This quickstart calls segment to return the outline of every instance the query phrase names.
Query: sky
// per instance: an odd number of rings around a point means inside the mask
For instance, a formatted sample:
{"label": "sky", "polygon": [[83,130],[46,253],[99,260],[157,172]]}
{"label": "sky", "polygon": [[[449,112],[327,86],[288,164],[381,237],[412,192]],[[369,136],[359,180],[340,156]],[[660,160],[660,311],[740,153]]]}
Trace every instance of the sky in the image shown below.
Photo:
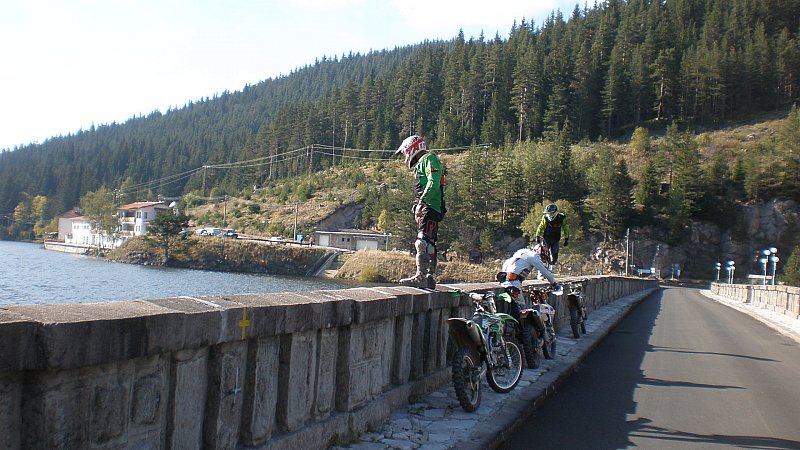
{"label": "sky", "polygon": [[553,11],[560,10],[567,18],[576,5],[584,6],[584,0],[186,0],[4,0],[0,6],[0,149],[10,149],[106,124],[117,123],[158,110],[164,112],[225,91],[240,91],[247,85],[284,75],[324,57],[417,44],[425,40],[451,40],[462,29],[466,37],[506,38],[516,20],[541,25]]}

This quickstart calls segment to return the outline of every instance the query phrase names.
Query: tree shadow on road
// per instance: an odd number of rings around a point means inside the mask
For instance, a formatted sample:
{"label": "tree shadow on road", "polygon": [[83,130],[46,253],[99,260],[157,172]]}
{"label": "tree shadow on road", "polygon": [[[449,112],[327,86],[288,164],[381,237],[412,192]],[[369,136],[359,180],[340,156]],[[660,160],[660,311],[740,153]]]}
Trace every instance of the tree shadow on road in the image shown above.
{"label": "tree shadow on road", "polygon": [[726,445],[739,448],[764,449],[795,449],[800,448],[800,442],[777,438],[737,435],[703,434],[681,431],[650,425],[651,420],[646,417],[627,422],[631,436],[662,441],[672,441],[686,443],[694,445],[709,444]]}
{"label": "tree shadow on road", "polygon": [[[586,449],[599,450],[627,448],[637,445],[630,439],[640,437],[652,437],[654,443],[665,440],[702,445],[714,444],[754,448],[777,449],[800,448],[800,442],[766,437],[710,434],[706,435],[660,428],[652,425],[650,419],[642,418],[631,420],[638,410],[634,395],[639,385],[651,385],[707,389],[744,389],[739,386],[697,383],[651,378],[644,375],[643,362],[648,353],[663,351],[705,354],[688,349],[652,346],[650,342],[656,322],[662,310],[663,290],[654,293],[631,310],[628,315],[592,352],[565,384],[536,410],[531,417],[501,449],[545,448],[550,449]],[[716,356],[743,358],[769,362],[774,360],[740,355],[720,353]],[[675,445],[662,442],[660,447]],[[582,368],[591,365],[591,370]]]}

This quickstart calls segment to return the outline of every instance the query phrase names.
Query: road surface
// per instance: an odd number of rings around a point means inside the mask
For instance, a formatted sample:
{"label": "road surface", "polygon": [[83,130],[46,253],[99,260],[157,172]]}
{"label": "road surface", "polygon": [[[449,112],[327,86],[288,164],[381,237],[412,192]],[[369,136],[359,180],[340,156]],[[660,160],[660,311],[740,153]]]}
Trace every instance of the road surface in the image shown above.
{"label": "road surface", "polygon": [[642,301],[591,353],[576,372],[503,444],[502,449],[587,449],[598,450],[636,447],[649,449],[692,448],[800,449],[800,344],[782,335],[753,318],[707,298],[694,288],[667,288]]}

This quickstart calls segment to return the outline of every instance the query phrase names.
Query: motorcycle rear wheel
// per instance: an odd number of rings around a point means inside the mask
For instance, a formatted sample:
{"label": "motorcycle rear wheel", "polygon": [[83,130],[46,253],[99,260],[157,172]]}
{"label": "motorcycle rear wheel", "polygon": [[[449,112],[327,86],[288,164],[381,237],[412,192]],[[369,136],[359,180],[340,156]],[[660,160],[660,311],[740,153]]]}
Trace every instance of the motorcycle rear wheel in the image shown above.
{"label": "motorcycle rear wheel", "polygon": [[457,350],[453,358],[451,369],[453,386],[460,405],[466,412],[475,412],[481,403],[480,376],[480,361],[475,353],[463,348]]}
{"label": "motorcycle rear wheel", "polygon": [[522,349],[524,354],[527,367],[534,369],[539,367],[540,362],[535,339],[536,339],[535,334],[532,328],[528,326],[523,326],[521,335],[522,339]]}
{"label": "motorcycle rear wheel", "polygon": [[522,374],[523,367],[522,354],[518,345],[513,338],[507,338],[504,344],[510,357],[510,360],[506,358],[506,352],[500,347],[494,349],[493,351],[497,352],[496,357],[498,362],[497,366],[488,368],[486,375],[488,384],[495,392],[502,393],[507,393],[514,389],[519,382]]}

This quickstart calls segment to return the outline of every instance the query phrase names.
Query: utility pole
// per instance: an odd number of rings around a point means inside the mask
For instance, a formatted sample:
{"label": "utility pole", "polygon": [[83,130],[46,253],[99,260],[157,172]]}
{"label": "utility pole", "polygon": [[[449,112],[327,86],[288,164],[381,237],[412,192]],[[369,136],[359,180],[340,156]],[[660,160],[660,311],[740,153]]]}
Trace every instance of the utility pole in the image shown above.
{"label": "utility pole", "polygon": [[295,241],[297,238],[298,215],[298,208],[299,204],[297,203],[296,202],[295,208],[294,227],[294,233],[293,235]]}
{"label": "utility pole", "polygon": [[205,198],[206,194],[206,170],[208,166],[206,165],[204,165],[202,166],[203,170],[203,177],[202,190],[202,194]]}
{"label": "utility pole", "polygon": [[625,276],[628,276],[629,254],[629,238],[630,230],[628,227],[626,230],[626,240],[625,261]]}
{"label": "utility pole", "polygon": [[224,203],[223,222],[223,228],[227,228],[227,223],[226,219],[227,213],[227,203],[228,197],[227,193],[224,197],[223,201]]}

